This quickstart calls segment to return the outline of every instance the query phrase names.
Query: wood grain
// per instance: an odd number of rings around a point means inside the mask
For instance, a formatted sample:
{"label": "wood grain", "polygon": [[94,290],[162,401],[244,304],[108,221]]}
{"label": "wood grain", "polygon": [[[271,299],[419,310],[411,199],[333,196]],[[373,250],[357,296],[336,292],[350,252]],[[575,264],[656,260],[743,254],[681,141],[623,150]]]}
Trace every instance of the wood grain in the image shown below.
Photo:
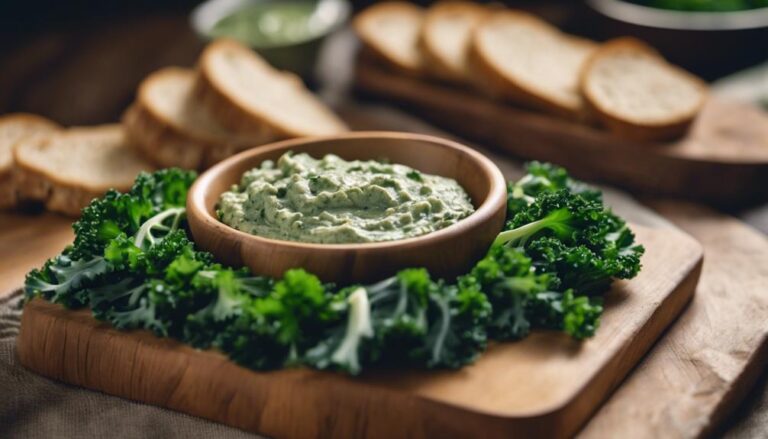
{"label": "wood grain", "polygon": [[39,373],[66,382],[144,402],[159,405],[275,437],[309,438],[318,437],[526,437],[566,437],[573,434],[618,384],[692,297],[701,265],[701,248],[693,239],[675,230],[637,228],[638,239],[648,247],[642,273],[630,282],[618,282],[607,296],[603,324],[595,338],[580,344],[557,332],[538,332],[520,342],[497,344],[489,348],[476,364],[458,371],[409,372],[395,371],[370,373],[359,378],[301,369],[259,373],[240,368],[214,352],[197,351],[168,339],[159,339],[144,331],[120,332],[94,320],[86,310],[72,312],[38,299],[26,306],[17,348],[21,363]]}
{"label": "wood grain", "polygon": [[606,182],[643,193],[668,195],[703,201],[724,206],[737,206],[768,199],[768,119],[768,115],[754,106],[710,99],[686,138],[672,143],[642,143],[630,141],[588,126],[517,108],[487,99],[474,92],[420,80],[392,73],[363,60],[357,64],[356,87],[367,94],[398,102],[424,117],[457,133],[522,158],[554,162],[566,167],[578,177]]}
{"label": "wood grain", "polygon": [[70,244],[74,237],[71,225],[72,219],[52,214],[17,213],[0,213],[0,262],[0,294],[0,298],[11,293],[22,285],[27,272],[42,265],[45,260],[60,253],[66,245]]}
{"label": "wood grain", "polygon": [[655,202],[650,205],[701,242],[705,250],[701,279],[694,299],[685,312],[581,433],[580,437],[592,439],[616,437],[619,432],[631,432],[632,438],[697,438],[717,435],[728,416],[735,409],[768,364],[768,242],[764,235],[736,220],[703,207],[670,202]]}

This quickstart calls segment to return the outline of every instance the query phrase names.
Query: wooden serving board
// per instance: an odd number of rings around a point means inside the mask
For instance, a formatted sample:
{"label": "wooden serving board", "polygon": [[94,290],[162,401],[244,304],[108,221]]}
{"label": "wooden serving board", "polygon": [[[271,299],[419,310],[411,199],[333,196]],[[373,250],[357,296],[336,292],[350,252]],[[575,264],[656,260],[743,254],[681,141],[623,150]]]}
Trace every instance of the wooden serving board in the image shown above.
{"label": "wooden serving board", "polygon": [[593,127],[514,107],[482,96],[476,92],[391,72],[361,58],[356,66],[355,88],[366,94],[399,103],[415,111],[421,116],[458,134],[504,151],[518,157],[559,163],[580,178],[606,182],[638,192],[687,198],[724,206],[739,206],[768,198],[768,114],[753,106],[711,98],[686,138],[672,143],[642,143],[629,141]]}
{"label": "wooden serving board", "polygon": [[25,306],[18,343],[18,356],[23,365],[48,377],[130,399],[174,409],[273,437],[309,438],[322,437],[532,437],[566,437],[575,433],[627,374],[690,300],[699,278],[703,251],[697,241],[674,229],[652,229],[635,226],[639,241],[647,247],[642,274],[629,282],[617,282],[606,298],[606,310],[597,336],[581,344],[558,332],[537,332],[519,342],[495,344],[473,365],[457,371],[378,371],[354,379],[340,374],[299,369],[260,373],[237,366],[215,351],[198,351],[177,342],[156,337],[145,331],[122,332],[93,319],[87,310],[71,311],[38,299]]}

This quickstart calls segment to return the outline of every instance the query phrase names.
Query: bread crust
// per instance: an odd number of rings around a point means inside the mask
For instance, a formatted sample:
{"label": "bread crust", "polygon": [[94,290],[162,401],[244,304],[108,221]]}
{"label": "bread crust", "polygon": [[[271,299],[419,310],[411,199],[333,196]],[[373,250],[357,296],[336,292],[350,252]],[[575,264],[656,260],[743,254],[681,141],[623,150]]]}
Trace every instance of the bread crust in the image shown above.
{"label": "bread crust", "polygon": [[[15,177],[16,173],[12,149],[11,152],[11,160],[7,163],[0,163],[0,209],[5,209],[13,207],[18,203],[19,197],[19,187]],[[15,113],[6,115],[0,116],[0,124],[12,123],[33,124],[45,131],[57,130],[61,128],[58,124],[44,117],[27,113]]]}
{"label": "bread crust", "polygon": [[[457,71],[453,65],[446,61],[435,46],[440,43],[434,40],[430,32],[436,21],[440,19],[443,14],[461,13],[470,14],[479,22],[490,12],[488,8],[468,1],[443,0],[428,8],[424,16],[422,27],[419,37],[418,44],[425,61],[425,69],[439,79],[460,83],[466,83],[468,74],[466,69]],[[467,50],[470,45],[472,32],[469,37]]]}
{"label": "bread crust", "polygon": [[198,132],[191,132],[166,117],[151,104],[150,91],[155,81],[169,80],[167,76],[194,75],[194,71],[171,67],[155,72],[140,85],[136,101],[123,113],[122,122],[130,144],[144,157],[160,167],[179,167],[187,169],[204,170],[221,160],[242,150],[265,143],[272,139],[254,139],[248,142],[214,135],[204,135]]}
{"label": "bread crust", "polygon": [[[591,118],[595,120],[610,131],[624,138],[642,141],[666,141],[678,138],[686,133],[705,104],[707,97],[707,85],[699,78],[669,63],[652,47],[637,39],[629,37],[623,37],[606,42],[590,56],[581,71],[579,82],[579,88],[584,98],[585,107]],[[623,50],[638,51],[652,57],[682,77],[693,82],[702,95],[697,105],[691,112],[671,119],[664,123],[640,123],[624,119],[613,114],[604,107],[595,96],[589,93],[587,85],[588,77],[595,62],[601,57]]]}
{"label": "bread crust", "polygon": [[[79,217],[81,210],[89,204],[93,199],[103,195],[103,191],[97,192],[85,187],[80,187],[52,180],[49,176],[33,168],[19,165],[15,170],[14,177],[16,184],[26,189],[19,192],[20,199],[38,201],[43,203],[47,210],[73,217]],[[130,188],[116,188],[120,190],[126,190]]]}
{"label": "bread crust", "polygon": [[0,171],[0,209],[6,209],[15,206],[18,198],[16,184],[14,178],[14,172],[12,167]]}
{"label": "bread crust", "polygon": [[[272,138],[278,140],[290,137],[286,133],[275,130],[270,127],[263,121],[259,120],[246,109],[220,91],[202,67],[203,62],[201,58],[201,73],[196,79],[193,89],[193,97],[202,105],[225,127],[235,132]],[[258,125],[258,131],[253,130]]]}
{"label": "bread crust", "polygon": [[378,39],[371,37],[365,30],[365,23],[383,11],[398,11],[404,14],[417,14],[422,17],[424,16],[424,9],[411,3],[397,1],[376,3],[357,14],[352,23],[355,32],[366,47],[377,59],[390,68],[401,73],[416,77],[423,76],[425,72],[423,59],[418,65],[413,65],[401,62],[401,60],[392,57],[388,54],[387,50],[380,45]]}
{"label": "bread crust", "polygon": [[[20,199],[38,201],[43,203],[48,210],[75,217],[79,216],[81,209],[86,206],[95,198],[102,196],[106,188],[94,188],[80,182],[67,180],[21,158],[16,147],[14,151],[14,180],[19,190],[18,192]],[[70,128],[67,132],[75,135],[79,130],[122,130],[122,126],[115,124],[84,128]],[[114,188],[121,191],[127,191],[133,182],[122,185],[115,185]],[[43,136],[58,135],[58,133],[54,132]],[[147,162],[147,170],[151,170],[152,166]]]}
{"label": "bread crust", "polygon": [[570,120],[581,121],[585,120],[585,111],[581,105],[574,108],[535,92],[497,69],[484,51],[479,39],[479,35],[484,25],[492,20],[499,20],[502,13],[504,17],[511,17],[516,20],[524,20],[549,32],[561,35],[563,39],[576,44],[591,48],[597,47],[596,43],[579,37],[562,34],[559,30],[533,15],[519,11],[508,10],[486,17],[475,29],[472,36],[468,54],[468,62],[473,82],[480,88],[494,97],[510,100],[517,104],[547,112]]}
{"label": "bread crust", "polygon": [[[305,136],[305,133],[297,132],[275,120],[270,120],[263,114],[257,114],[242,104],[238,96],[231,95],[227,89],[219,84],[218,77],[215,73],[210,59],[216,50],[226,50],[231,49],[239,51],[245,56],[256,56],[250,49],[233,40],[225,39],[220,39],[208,45],[201,56],[199,62],[199,74],[193,88],[193,97],[200,102],[221,125],[237,134],[259,138],[274,140]],[[304,89],[303,83],[296,75],[286,72],[278,72],[278,74],[295,82],[296,87],[301,87],[303,92],[311,93]],[[336,118],[335,122],[339,128],[344,130],[348,129],[344,124],[331,110],[326,108],[328,115]]]}
{"label": "bread crust", "polygon": [[161,167],[178,167],[188,169],[202,169],[204,165],[204,158],[207,149],[215,148],[215,146],[186,137],[171,125],[148,109],[140,102],[134,102],[124,113],[121,119],[131,146],[146,159]]}

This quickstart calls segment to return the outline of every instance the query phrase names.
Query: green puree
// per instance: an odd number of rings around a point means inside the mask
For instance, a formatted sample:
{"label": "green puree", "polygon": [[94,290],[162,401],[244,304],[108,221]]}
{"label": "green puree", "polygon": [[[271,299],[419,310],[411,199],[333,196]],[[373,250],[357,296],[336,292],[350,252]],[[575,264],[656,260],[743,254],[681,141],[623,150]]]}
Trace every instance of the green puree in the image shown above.
{"label": "green puree", "polygon": [[318,160],[307,155],[286,153],[276,162],[266,161],[258,168],[251,169],[243,175],[240,185],[221,195],[218,207],[220,221],[244,232],[269,238],[316,243],[360,243],[397,240],[426,234],[446,227],[471,214],[475,210],[466,192],[455,180],[421,173],[407,166],[370,161],[346,161],[334,155],[328,155]]}
{"label": "green puree", "polygon": [[321,34],[327,25],[325,21],[313,14],[317,6],[317,2],[307,1],[266,1],[240,10],[218,21],[209,32],[212,37],[229,37],[237,39],[253,46],[266,47],[279,44],[295,43],[307,40]]}

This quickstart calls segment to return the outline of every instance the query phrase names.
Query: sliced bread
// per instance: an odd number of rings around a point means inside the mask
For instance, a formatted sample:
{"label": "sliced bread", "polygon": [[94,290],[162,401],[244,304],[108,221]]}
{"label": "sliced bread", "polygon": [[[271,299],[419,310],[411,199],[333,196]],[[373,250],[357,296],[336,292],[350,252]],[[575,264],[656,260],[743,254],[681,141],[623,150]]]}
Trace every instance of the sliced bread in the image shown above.
{"label": "sliced bread", "polygon": [[49,132],[60,128],[56,123],[39,116],[28,114],[10,114],[0,118],[0,208],[8,208],[14,206],[17,201],[17,189],[14,178],[13,149],[16,144],[22,140],[35,134]]}
{"label": "sliced bread", "polygon": [[177,167],[202,170],[243,149],[269,142],[273,138],[266,136],[239,136],[219,124],[193,96],[193,89],[196,79],[196,73],[191,70],[171,67],[162,69],[148,76],[140,85],[136,100],[125,113],[122,120],[130,145],[137,147],[141,154],[160,167]]}
{"label": "sliced bread", "polygon": [[366,48],[381,61],[402,72],[417,75],[423,72],[423,62],[421,52],[419,48],[419,37],[424,17],[424,10],[420,7],[407,2],[379,2],[367,8],[356,16],[353,23],[354,29]]}
{"label": "sliced bread", "polygon": [[472,76],[477,85],[501,97],[509,99],[519,104],[573,119],[581,119],[583,115],[583,104],[578,88],[579,74],[585,62],[597,46],[594,42],[567,35],[545,22],[531,15],[517,11],[505,10],[490,15],[475,28],[468,57]]}
{"label": "sliced bread", "polygon": [[128,190],[139,171],[152,169],[152,165],[139,156],[132,147],[127,145],[123,129],[120,125],[106,125],[97,127],[75,128],[31,136],[18,142],[13,150],[16,169],[16,180],[20,196],[24,198],[43,202],[49,210],[77,217],[82,209],[94,198],[100,196],[110,188],[121,190]]}
{"label": "sliced bread", "polygon": [[299,78],[292,74],[276,70],[249,48],[233,40],[221,39],[208,45],[199,59],[199,74],[194,91],[196,98],[221,125],[240,135],[252,136],[257,139],[331,135],[348,130],[346,126],[332,111],[307,89]]}
{"label": "sliced bread", "polygon": [[684,134],[704,104],[707,87],[703,81],[683,70],[667,63],[653,48],[638,40],[630,38],[622,38],[605,43],[593,54],[585,65],[581,75],[581,90],[590,111],[598,121],[610,130],[624,137],[642,140],[669,140]]}
{"label": "sliced bread", "polygon": [[459,82],[467,82],[467,53],[473,30],[490,11],[484,7],[472,2],[464,1],[442,1],[430,7],[425,15],[420,35],[420,45],[425,62],[425,67],[429,72],[442,79]]}

